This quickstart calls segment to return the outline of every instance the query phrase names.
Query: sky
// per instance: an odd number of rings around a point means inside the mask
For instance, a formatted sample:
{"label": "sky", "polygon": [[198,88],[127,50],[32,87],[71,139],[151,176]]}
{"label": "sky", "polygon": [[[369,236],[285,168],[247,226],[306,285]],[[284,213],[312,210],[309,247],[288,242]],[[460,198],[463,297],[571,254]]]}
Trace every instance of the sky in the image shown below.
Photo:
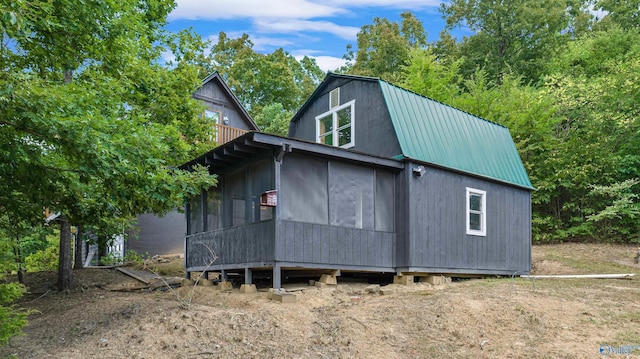
{"label": "sky", "polygon": [[421,20],[428,35],[428,42],[436,41],[445,23],[438,11],[441,1],[437,0],[177,0],[177,6],[169,16],[167,30],[177,31],[191,27],[201,36],[209,39],[216,44],[220,31],[224,31],[230,39],[239,37],[246,32],[254,45],[254,52],[271,53],[280,47],[300,60],[305,55],[315,58],[319,67],[325,71],[333,70],[344,64],[342,57],[346,52],[347,44],[357,45],[356,36],[362,25],[372,24],[375,17],[386,18],[391,21],[401,22],[400,14],[404,11],[410,11]]}

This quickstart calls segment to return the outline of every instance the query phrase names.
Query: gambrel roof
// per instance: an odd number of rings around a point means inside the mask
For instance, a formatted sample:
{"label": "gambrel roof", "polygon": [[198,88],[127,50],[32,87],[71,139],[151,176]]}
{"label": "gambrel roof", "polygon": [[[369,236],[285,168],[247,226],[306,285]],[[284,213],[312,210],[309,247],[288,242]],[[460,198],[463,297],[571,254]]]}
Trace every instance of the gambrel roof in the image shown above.
{"label": "gambrel roof", "polygon": [[399,159],[408,159],[517,186],[528,189],[533,188],[508,129],[503,126],[399,87],[377,78],[329,73],[303,106],[293,118],[292,122],[297,121],[315,98],[325,91],[332,79],[340,79],[374,82],[379,85],[402,152],[395,157]]}
{"label": "gambrel roof", "polygon": [[459,171],[465,172],[531,189],[533,188],[508,129],[505,127],[428,98],[379,80],[381,89],[402,150],[402,157],[418,160]]}

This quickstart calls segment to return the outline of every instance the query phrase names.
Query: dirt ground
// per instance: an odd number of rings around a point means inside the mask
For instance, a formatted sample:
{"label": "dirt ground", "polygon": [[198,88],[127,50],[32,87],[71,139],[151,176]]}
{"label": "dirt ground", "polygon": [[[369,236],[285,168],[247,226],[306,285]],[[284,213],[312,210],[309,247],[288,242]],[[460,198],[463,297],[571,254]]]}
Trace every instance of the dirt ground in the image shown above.
{"label": "dirt ground", "polygon": [[[140,282],[113,269],[85,269],[76,272],[79,288],[68,293],[59,293],[50,289],[55,280],[54,273],[36,273],[26,274],[31,293],[23,298],[21,306],[35,310],[23,334],[0,349],[0,357],[38,358],[403,358],[557,358],[640,357],[640,321],[640,277],[624,280],[600,279],[548,279],[492,278],[461,280],[438,286],[421,283],[406,286],[391,284],[398,291],[390,295],[364,292],[369,283],[338,280],[338,285],[318,288],[301,283],[288,284],[290,290],[295,288],[296,302],[284,304],[267,299],[267,293],[241,294],[237,288],[226,293],[213,287],[198,286],[167,290],[120,292],[110,289],[140,286]],[[640,267],[633,262],[639,248],[628,246],[583,244],[533,246],[534,274],[633,273],[640,276]]]}

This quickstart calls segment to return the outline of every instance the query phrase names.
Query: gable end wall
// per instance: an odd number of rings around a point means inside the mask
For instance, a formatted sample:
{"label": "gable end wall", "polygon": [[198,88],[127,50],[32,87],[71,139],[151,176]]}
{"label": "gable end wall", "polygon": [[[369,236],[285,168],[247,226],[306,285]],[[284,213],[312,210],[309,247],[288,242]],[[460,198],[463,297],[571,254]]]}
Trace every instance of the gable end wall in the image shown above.
{"label": "gable end wall", "polygon": [[401,151],[378,81],[367,81],[339,78],[334,78],[310,104],[296,122],[290,124],[289,137],[316,142],[316,116],[329,111],[329,94],[335,87],[340,87],[340,105],[355,99],[355,131],[354,136],[356,145],[351,149],[369,154],[387,157],[391,157],[401,154]]}

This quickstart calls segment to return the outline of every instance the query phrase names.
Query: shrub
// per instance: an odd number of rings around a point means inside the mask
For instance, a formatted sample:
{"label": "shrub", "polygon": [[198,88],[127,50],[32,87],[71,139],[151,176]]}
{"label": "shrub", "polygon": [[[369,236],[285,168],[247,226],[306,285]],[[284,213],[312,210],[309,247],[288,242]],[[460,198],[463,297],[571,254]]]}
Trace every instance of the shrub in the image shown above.
{"label": "shrub", "polygon": [[35,272],[36,271],[53,271],[57,270],[58,264],[59,250],[58,246],[53,245],[48,247],[44,250],[36,252],[30,255],[25,258],[25,262],[27,271]]}
{"label": "shrub", "polygon": [[0,345],[6,344],[11,337],[22,334],[22,329],[27,323],[27,317],[30,312],[18,307],[13,303],[24,294],[26,290],[23,285],[16,283],[11,283],[7,284],[0,284]]}

